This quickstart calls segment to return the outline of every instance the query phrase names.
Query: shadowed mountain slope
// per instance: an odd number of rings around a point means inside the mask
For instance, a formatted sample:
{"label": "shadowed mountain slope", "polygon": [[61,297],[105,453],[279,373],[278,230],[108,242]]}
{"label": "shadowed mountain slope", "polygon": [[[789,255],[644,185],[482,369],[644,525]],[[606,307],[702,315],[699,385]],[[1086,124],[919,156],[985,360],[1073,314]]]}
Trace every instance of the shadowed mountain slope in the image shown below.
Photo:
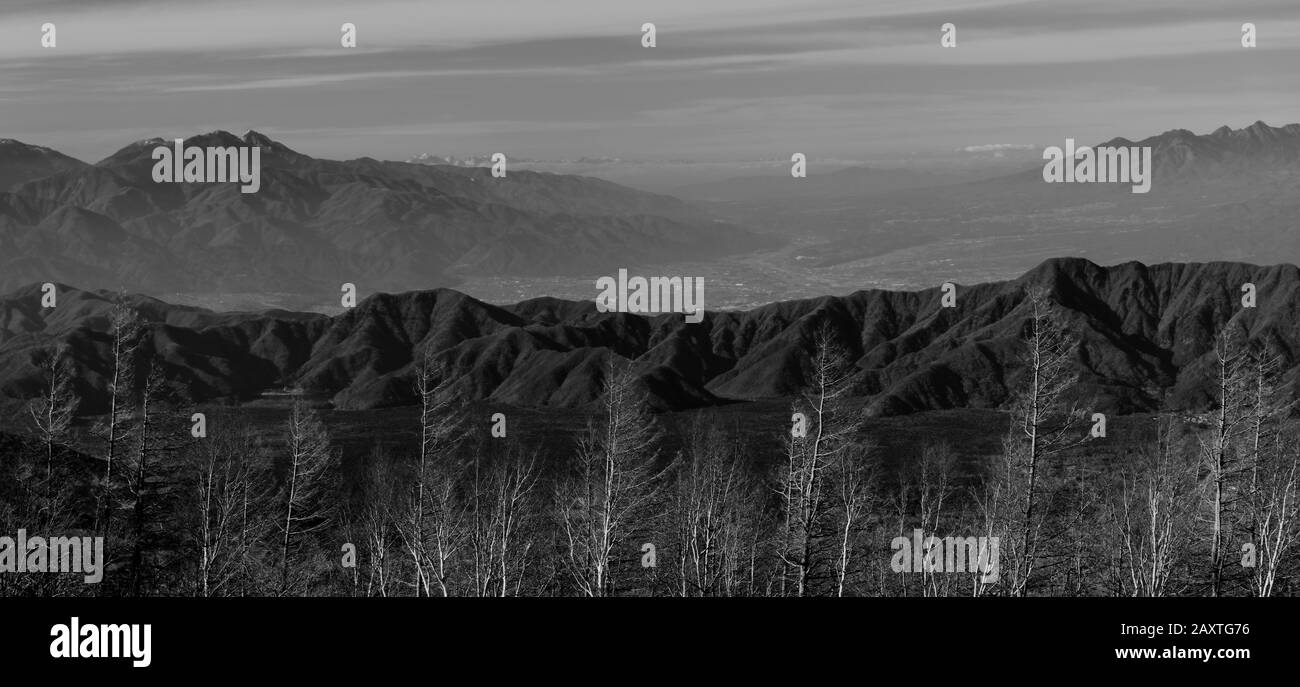
{"label": "shadowed mountain slope", "polygon": [[[136,296],[123,297],[146,324],[141,358],[157,357],[179,395],[197,402],[250,399],[265,391],[293,387],[330,397],[336,407],[358,409],[412,403],[415,364],[426,355],[449,374],[464,397],[517,405],[577,407],[597,399],[610,356],[634,361],[656,408],[669,409],[793,395],[805,384],[808,357],[817,333],[825,327],[854,360],[856,393],[871,397],[870,407],[878,415],[957,407],[994,408],[1003,405],[1019,380],[1029,287],[1045,286],[1079,344],[1074,356],[1081,376],[1074,392],[1094,408],[1115,412],[1207,407],[1212,403],[1213,344],[1225,326],[1279,354],[1288,384],[1294,383],[1300,340],[1300,267],[1226,263],[1099,266],[1082,259],[1053,259],[1015,280],[958,287],[957,307],[941,308],[939,288],[914,292],[862,291],[846,296],[780,302],[742,312],[709,312],[700,324],[687,324],[681,314],[649,316],[597,312],[594,303],[541,298],[499,308],[447,289],[372,296],[339,317],[287,312],[217,313]],[[102,405],[108,369],[108,323],[115,295],[60,287],[58,308],[41,309],[39,288],[33,285],[0,298],[0,392],[17,399],[33,395],[40,384],[35,362],[39,350],[66,344],[79,370],[79,389],[92,409]],[[1243,308],[1240,289],[1247,281],[1257,288],[1257,308]]]}

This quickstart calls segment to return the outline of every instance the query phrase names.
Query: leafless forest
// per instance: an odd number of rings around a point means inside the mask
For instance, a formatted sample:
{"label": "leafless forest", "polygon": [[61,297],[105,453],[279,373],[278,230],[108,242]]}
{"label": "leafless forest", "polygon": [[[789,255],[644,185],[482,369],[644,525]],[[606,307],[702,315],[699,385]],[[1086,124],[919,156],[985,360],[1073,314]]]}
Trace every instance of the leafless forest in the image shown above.
{"label": "leafless forest", "polygon": [[[771,418],[768,440],[697,420],[670,443],[629,367],[610,364],[594,418],[559,456],[541,449],[537,436],[467,432],[466,402],[453,396],[428,354],[417,375],[418,441],[397,447],[376,436],[369,456],[347,468],[320,412],[299,398],[272,439],[249,431],[240,412],[207,412],[205,436],[194,436],[194,409],[171,401],[155,365],[140,354],[140,327],[129,307],[119,307],[112,320],[113,377],[110,410],[97,418],[77,417],[72,368],[64,351],[47,351],[41,395],[29,403],[26,438],[0,447],[0,530],[103,535],[108,563],[102,585],[85,585],[78,575],[0,575],[0,594],[8,596],[1265,596],[1294,594],[1300,455],[1290,405],[1283,402],[1274,353],[1225,331],[1217,343],[1218,394],[1209,412],[1194,416],[1164,413],[1151,418],[1155,429],[1121,460],[1104,463],[1092,413],[1069,398],[1076,340],[1062,325],[1050,295],[1035,291],[1021,341],[1025,373],[1009,407],[1002,452],[968,466],[938,437],[917,458],[892,469],[845,384],[850,362],[831,334],[822,332],[806,361],[809,384],[784,415]],[[896,573],[894,540],[919,530],[936,537],[996,537],[1000,544],[996,582],[976,572],[925,569]]]}

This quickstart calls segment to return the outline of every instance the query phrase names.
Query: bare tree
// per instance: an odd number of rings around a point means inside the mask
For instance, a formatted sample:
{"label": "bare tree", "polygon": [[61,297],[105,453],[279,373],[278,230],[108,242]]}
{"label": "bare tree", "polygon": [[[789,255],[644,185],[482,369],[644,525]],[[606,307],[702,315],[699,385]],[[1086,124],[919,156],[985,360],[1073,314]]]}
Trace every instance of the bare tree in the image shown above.
{"label": "bare tree", "polygon": [[1155,418],[1157,426],[1154,444],[1146,447],[1134,461],[1122,467],[1116,491],[1107,504],[1105,521],[1119,589],[1127,596],[1166,596],[1176,566],[1183,561],[1192,537],[1192,524],[1197,500],[1197,464],[1187,459],[1177,444],[1177,424],[1172,417],[1166,415]]}
{"label": "bare tree", "polygon": [[180,432],[163,407],[167,391],[163,369],[157,359],[152,359],[140,394],[135,449],[124,456],[127,490],[131,500],[131,527],[132,545],[130,591],[132,596],[140,595],[144,581],[145,555],[149,545],[149,524],[156,508],[154,482],[157,470],[155,464],[178,447]]}
{"label": "bare tree", "polygon": [[481,450],[475,464],[473,483],[473,528],[472,541],[475,575],[475,593],[480,596],[504,597],[519,593],[533,546],[531,536],[537,509],[537,488],[540,478],[540,464],[537,449],[527,450],[513,443],[505,455],[486,456]]}
{"label": "bare tree", "polygon": [[188,473],[192,529],[191,535],[197,555],[195,594],[203,597],[231,595],[241,582],[246,584],[251,572],[254,544],[263,533],[264,494],[256,486],[263,481],[261,472],[253,462],[257,447],[249,427],[228,415],[215,423],[217,430],[190,450]]}
{"label": "bare tree", "polygon": [[1291,555],[1300,539],[1300,452],[1293,448],[1298,437],[1293,431],[1285,445],[1279,435],[1271,459],[1257,469],[1256,481],[1252,498],[1253,530],[1256,558],[1251,579],[1253,594],[1263,597],[1272,595],[1285,568],[1284,561]]}
{"label": "bare tree", "polygon": [[617,366],[612,357],[608,363],[600,419],[589,424],[586,432],[579,440],[576,453],[567,473],[559,480],[554,503],[563,552],[563,565],[580,593],[587,596],[607,596],[614,590],[613,562],[618,551],[627,550],[635,518],[650,519],[646,511],[657,495],[659,473],[656,469],[658,430],[646,407],[631,368]]}
{"label": "bare tree", "polygon": [[64,345],[54,350],[44,352],[37,361],[43,377],[39,397],[30,402],[28,407],[35,433],[43,449],[44,469],[41,489],[43,501],[38,514],[48,531],[57,511],[63,510],[61,505],[56,503],[55,455],[68,443],[77,405],[77,399],[72,386],[73,378],[72,362]]}
{"label": "bare tree", "polygon": [[[932,536],[939,537],[946,534],[944,520],[956,491],[955,481],[956,455],[948,444],[928,443],[922,447],[921,455],[915,469],[917,485],[919,523],[922,530]],[[950,581],[954,578],[948,575],[937,575],[935,571],[923,566],[921,570],[922,592],[924,596],[945,596],[951,591]]]}
{"label": "bare tree", "polygon": [[382,445],[376,445],[370,457],[362,486],[363,495],[358,527],[364,539],[367,563],[366,596],[388,596],[390,585],[390,568],[393,564],[389,555],[389,548],[399,523],[399,507],[405,500],[400,490],[401,484],[390,456]]}
{"label": "bare tree", "polygon": [[1254,547],[1254,559],[1250,577],[1251,592],[1259,596],[1271,596],[1275,588],[1285,560],[1300,537],[1300,524],[1296,518],[1300,503],[1300,452],[1295,449],[1296,427],[1288,419],[1294,403],[1283,395],[1280,388],[1281,356],[1261,344],[1257,344],[1248,351],[1249,378],[1245,386],[1246,445],[1240,453],[1244,464],[1241,468],[1244,496],[1240,526],[1250,546]]}
{"label": "bare tree", "polygon": [[800,399],[791,403],[792,418],[796,427],[786,434],[784,443],[785,451],[784,461],[779,464],[775,484],[775,490],[778,497],[781,521],[780,538],[776,550],[781,566],[778,588],[778,594],[783,597],[788,595],[788,584],[794,576],[795,564],[787,554],[795,548],[797,526],[796,519],[799,509],[798,505],[801,494],[800,483],[804,458],[807,454],[806,414]]}
{"label": "bare tree", "polygon": [[823,550],[825,538],[835,528],[828,520],[833,503],[828,492],[828,472],[844,452],[854,443],[863,423],[861,414],[850,410],[845,403],[851,384],[853,370],[846,350],[835,341],[830,330],[824,326],[815,336],[808,377],[809,383],[795,409],[806,418],[806,436],[789,436],[786,463],[778,469],[776,490],[783,507],[787,523],[780,557],[790,572],[796,597],[808,593],[811,579],[826,561]]}
{"label": "bare tree", "polygon": [[328,491],[332,486],[335,458],[331,449],[328,433],[318,414],[309,408],[302,399],[296,399],[286,426],[287,465],[281,497],[283,516],[281,523],[281,594],[290,593],[293,588],[290,581],[291,549],[297,539],[328,525],[331,514]]}
{"label": "bare tree", "polygon": [[1072,357],[1078,342],[1069,332],[1049,291],[1042,287],[1030,287],[1025,300],[1030,314],[1023,342],[1021,387],[1014,398],[1011,409],[1011,430],[1005,442],[1006,461],[1000,495],[1001,506],[1013,506],[1010,510],[1000,507],[1001,514],[1011,519],[1002,523],[1005,534],[1010,536],[1013,569],[1009,585],[1012,595],[1026,596],[1031,588],[1031,580],[1040,557],[1040,535],[1049,511],[1050,492],[1043,487],[1044,470],[1050,460],[1084,440],[1077,428],[1079,413],[1077,408],[1065,406],[1065,396],[1077,377]]}
{"label": "bare tree", "polygon": [[138,314],[129,304],[124,295],[119,295],[114,304],[110,319],[110,340],[108,382],[109,407],[107,416],[98,430],[105,442],[104,473],[98,497],[99,503],[97,515],[100,519],[98,528],[106,537],[110,536],[112,513],[114,508],[113,481],[113,467],[121,449],[120,445],[129,429],[134,411],[135,374],[142,327]]}
{"label": "bare tree", "polygon": [[853,562],[855,536],[874,507],[877,468],[869,444],[855,444],[849,449],[838,452],[832,464],[831,482],[839,533],[838,556],[835,562],[836,584],[836,595],[841,597],[845,595],[846,581]]}
{"label": "bare tree", "polygon": [[1236,455],[1235,449],[1243,431],[1248,429],[1252,419],[1247,407],[1250,397],[1250,368],[1248,352],[1238,332],[1229,324],[1216,338],[1214,351],[1216,379],[1215,409],[1211,425],[1200,437],[1200,455],[1207,477],[1206,501],[1208,505],[1211,595],[1216,597],[1222,594],[1225,556],[1224,542],[1231,524],[1232,511],[1237,491],[1237,477],[1242,466]]}
{"label": "bare tree", "polygon": [[701,416],[696,416],[689,429],[685,448],[677,456],[672,467],[676,485],[670,500],[678,563],[678,592],[683,596],[707,596],[730,595],[736,586],[737,569],[745,563],[744,552],[752,539],[747,527],[745,502],[755,496],[752,483],[735,442],[716,426],[707,426]]}
{"label": "bare tree", "polygon": [[456,463],[455,448],[458,443],[462,419],[457,398],[452,390],[452,380],[446,369],[435,366],[431,351],[427,348],[416,368],[415,386],[420,403],[420,442],[414,468],[412,491],[408,507],[399,525],[399,534],[411,559],[415,575],[414,586],[417,596],[430,596],[435,583],[443,596],[451,595],[449,564],[468,534],[465,530],[465,506],[459,501],[458,488],[464,467]]}

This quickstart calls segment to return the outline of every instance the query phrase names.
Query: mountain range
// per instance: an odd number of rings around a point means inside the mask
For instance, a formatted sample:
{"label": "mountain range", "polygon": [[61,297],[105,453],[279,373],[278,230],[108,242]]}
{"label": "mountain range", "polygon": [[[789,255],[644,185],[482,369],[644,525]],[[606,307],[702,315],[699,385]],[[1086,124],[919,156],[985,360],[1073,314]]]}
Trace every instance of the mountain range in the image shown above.
{"label": "mountain range", "polygon": [[339,161],[311,158],[251,130],[241,137],[220,131],[185,138],[185,146],[261,146],[262,188],[257,194],[241,194],[237,184],[154,183],[152,149],[172,142],[154,138],[131,144],[91,165],[47,149],[10,140],[0,141],[0,290],[34,282],[73,282],[85,287],[163,294],[181,292],[280,292],[315,295],[327,303],[345,282],[372,292],[455,284],[461,275],[554,275],[614,273],[617,268],[682,259],[703,259],[772,243],[671,197],[638,191],[594,178],[510,170],[504,178],[494,178],[487,168],[383,162],[367,158]]}
{"label": "mountain range", "polygon": [[[849,166],[818,174],[813,167],[806,178],[791,181],[788,164],[779,166],[768,174],[739,176],[713,182],[680,187],[673,192],[681,198],[732,202],[771,199],[843,199],[868,197],[900,191],[941,188],[960,193],[962,183],[985,192],[1029,184],[1029,190],[1041,190],[1041,145],[1015,149],[1016,156],[974,169],[919,170],[877,166]],[[1252,176],[1281,170],[1300,173],[1300,123],[1275,128],[1259,120],[1238,130],[1225,125],[1207,134],[1199,135],[1186,129],[1175,129],[1135,141],[1118,136],[1093,147],[1151,147],[1156,179],[1163,182],[1221,181],[1228,175]],[[1010,165],[1020,165],[1016,169],[995,173]],[[1049,144],[1063,146],[1063,139]],[[1081,148],[1087,142],[1076,141]]]}
{"label": "mountain range", "polygon": [[[1229,260],[1259,264],[1300,263],[1300,239],[1295,218],[1300,215],[1300,123],[1277,127],[1259,121],[1236,130],[1225,126],[1201,135],[1180,128],[1137,140],[1117,138],[1095,144],[1151,146],[1155,173],[1148,193],[1133,193],[1129,183],[1044,183],[1041,164],[1027,163],[1020,172],[960,183],[908,187],[915,176],[904,175],[885,193],[850,193],[801,203],[808,196],[852,187],[853,175],[838,181],[835,174],[785,181],[809,186],[783,193],[771,186],[762,200],[707,202],[705,206],[748,228],[776,233],[797,226],[806,238],[798,250],[805,268],[835,275],[837,283],[858,274],[882,275],[884,281],[916,288],[941,276],[975,282],[1010,278],[1053,256],[1082,256],[1103,264],[1134,260],[1147,263]],[[1050,143],[1063,147],[1065,138]]]}
{"label": "mountain range", "polygon": [[[1237,130],[1224,126],[1202,136],[1179,128],[1137,141],[1116,138],[1102,144],[1152,146],[1156,170],[1151,193],[1134,195],[1124,184],[1043,184],[1039,168],[970,182],[972,169],[949,174],[857,167],[801,179],[773,175],[679,188],[685,201],[588,177],[511,168],[505,179],[493,178],[489,169],[425,156],[412,163],[312,158],[254,131],[239,137],[220,131],[186,139],[186,145],[261,145],[264,183],[256,194],[240,194],[236,184],[157,184],[151,180],[153,139],[133,143],[95,164],[8,139],[0,145],[0,292],[44,281],[145,294],[216,309],[281,307],[336,312],[339,285],[353,282],[363,294],[453,286],[506,303],[537,293],[575,294],[586,280],[624,268],[705,272],[732,259],[735,281],[753,283],[786,275],[796,287],[803,273],[830,287],[796,293],[847,293],[864,269],[881,276],[873,284],[918,287],[938,277],[972,282],[1009,278],[1053,255],[1079,255],[1105,264],[1132,259],[1148,263],[1217,260],[1300,263],[1295,218],[1300,211],[1300,123],[1275,128],[1260,121]],[[727,302],[762,303],[773,298],[740,293]]]}
{"label": "mountain range", "polygon": [[1120,138],[1107,141],[1103,146],[1127,146],[1152,147],[1156,178],[1171,179],[1189,175],[1204,178],[1217,178],[1226,173],[1254,173],[1279,169],[1297,170],[1300,160],[1300,124],[1294,123],[1274,128],[1261,120],[1237,130],[1224,125],[1205,135],[1198,135],[1186,129],[1176,129],[1135,142]]}
{"label": "mountain range", "polygon": [[[642,315],[598,312],[593,302],[539,298],[500,308],[447,289],[373,295],[339,316],[281,311],[226,313],[169,304],[143,296],[121,296],[147,322],[142,352],[159,360],[178,397],[194,402],[245,401],[288,387],[328,398],[336,409],[366,409],[413,403],[413,363],[427,354],[443,366],[463,398],[523,406],[581,407],[598,399],[610,356],[633,361],[655,408],[672,409],[791,396],[804,386],[816,332],[827,328],[853,361],[855,393],[870,398],[870,412],[885,416],[940,408],[1002,408],[1019,380],[1029,287],[1046,287],[1079,347],[1073,352],[1080,375],[1076,395],[1104,413],[1206,408],[1211,402],[1215,336],[1227,326],[1279,353],[1287,385],[1294,385],[1300,348],[1300,267],[1227,263],[1100,266],[1080,258],[1051,259],[1015,280],[958,287],[956,307],[942,308],[939,288],[907,292],[868,290],[845,296],[779,302],[746,311],[708,313],[700,324],[686,324],[681,314]],[[76,365],[78,390],[89,413],[103,407],[109,369],[108,319],[116,294],[60,287],[57,308],[41,309],[39,286],[30,285],[0,298],[0,393],[16,400],[34,396],[41,384],[35,361],[40,350],[65,345]],[[1241,286],[1249,281],[1257,286],[1257,308],[1241,307]]]}

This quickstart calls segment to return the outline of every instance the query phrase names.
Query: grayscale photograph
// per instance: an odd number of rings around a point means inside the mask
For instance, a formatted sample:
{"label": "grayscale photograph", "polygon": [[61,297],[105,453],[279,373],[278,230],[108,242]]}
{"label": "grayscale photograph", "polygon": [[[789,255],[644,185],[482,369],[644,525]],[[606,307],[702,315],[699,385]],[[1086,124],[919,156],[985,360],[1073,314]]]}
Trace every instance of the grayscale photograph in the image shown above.
{"label": "grayscale photograph", "polygon": [[[278,597],[354,597],[401,612],[442,613],[397,597],[870,597],[842,608],[936,609],[902,597],[945,597],[951,608],[1051,615],[1048,597],[1293,597],[1300,583],[1300,7],[1292,0],[1012,0],[312,1],[8,0],[0,15],[0,596],[53,601],[253,597],[274,614]],[[121,647],[107,627],[64,615],[43,639],[53,659],[108,655],[148,667],[149,625],[131,626]],[[1194,633],[1195,623],[1238,621],[1224,617],[1107,617],[1104,654]],[[1187,664],[1236,660],[1231,624],[1211,649],[1173,647]]]}

